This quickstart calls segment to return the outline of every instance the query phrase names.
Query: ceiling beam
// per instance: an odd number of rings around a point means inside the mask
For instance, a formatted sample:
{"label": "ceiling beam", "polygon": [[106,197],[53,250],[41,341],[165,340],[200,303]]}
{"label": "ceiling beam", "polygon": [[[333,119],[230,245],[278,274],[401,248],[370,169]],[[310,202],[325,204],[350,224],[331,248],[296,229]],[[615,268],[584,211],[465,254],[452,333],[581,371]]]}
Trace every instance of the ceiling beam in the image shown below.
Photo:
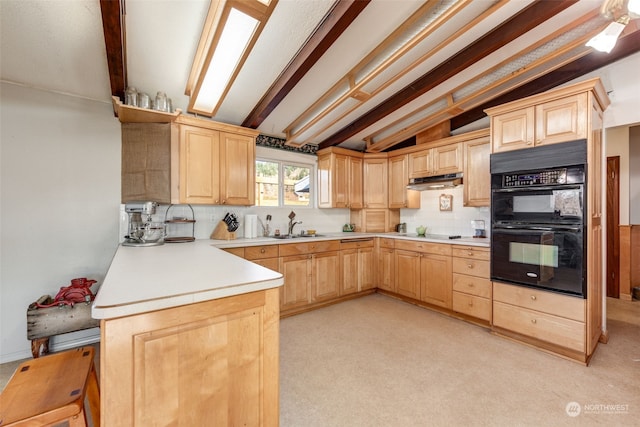
{"label": "ceiling beam", "polygon": [[610,54],[595,51],[515,89],[481,105],[454,117],[450,120],[452,131],[486,117],[485,109],[544,92],[593,71],[640,51],[640,30],[620,39]]}
{"label": "ceiling beam", "polygon": [[124,14],[125,0],[100,0],[103,28],[110,82],[112,96],[116,96],[124,100],[124,93],[127,82],[126,66],[125,31]]}
{"label": "ceiling beam", "polygon": [[337,0],[313,33],[262,98],[243,122],[242,126],[255,129],[262,123],[304,76],[349,26],[372,0]]}
{"label": "ceiling beam", "polygon": [[413,82],[365,114],[318,144],[320,149],[340,144],[352,136],[365,129],[453,76],[537,26],[574,4],[577,0],[564,1],[556,0],[537,0],[516,15],[461,51],[455,54],[438,66]]}

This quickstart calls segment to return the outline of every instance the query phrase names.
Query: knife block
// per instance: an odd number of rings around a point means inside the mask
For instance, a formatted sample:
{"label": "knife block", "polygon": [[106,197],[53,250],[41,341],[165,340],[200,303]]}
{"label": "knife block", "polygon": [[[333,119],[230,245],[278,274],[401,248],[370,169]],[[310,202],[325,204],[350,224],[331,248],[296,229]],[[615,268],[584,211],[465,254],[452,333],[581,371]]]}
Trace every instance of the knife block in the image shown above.
{"label": "knife block", "polygon": [[222,240],[236,240],[236,232],[231,232],[227,230],[227,225],[224,221],[220,221],[215,228],[211,234],[209,239]]}

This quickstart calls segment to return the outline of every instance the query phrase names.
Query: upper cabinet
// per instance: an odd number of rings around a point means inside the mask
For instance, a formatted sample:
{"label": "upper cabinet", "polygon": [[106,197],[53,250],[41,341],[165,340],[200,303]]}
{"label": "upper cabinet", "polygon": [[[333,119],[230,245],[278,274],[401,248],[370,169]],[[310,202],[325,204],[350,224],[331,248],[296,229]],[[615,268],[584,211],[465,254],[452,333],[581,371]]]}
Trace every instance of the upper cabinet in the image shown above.
{"label": "upper cabinet", "polygon": [[488,131],[485,135],[464,142],[464,166],[463,205],[466,207],[473,207],[490,206],[490,159],[491,147]]}
{"label": "upper cabinet", "polygon": [[409,154],[408,160],[409,164],[409,178],[414,178],[439,175],[462,172],[463,170],[463,147],[461,143],[454,143],[446,145],[430,148],[426,148]]}
{"label": "upper cabinet", "polygon": [[363,205],[363,161],[361,153],[336,147],[332,147],[317,151],[318,159],[318,207],[323,208],[342,208],[361,209]]}
{"label": "upper cabinet", "polygon": [[389,208],[393,209],[406,208],[420,208],[420,192],[413,190],[408,190],[407,186],[409,182],[408,154],[389,157],[388,162],[389,176],[388,186]]}
{"label": "upper cabinet", "polygon": [[383,154],[365,154],[363,174],[364,182],[364,208],[388,208],[388,164],[386,152]]}
{"label": "upper cabinet", "polygon": [[586,139],[588,135],[588,126],[587,119],[589,111],[588,93],[577,93],[564,95],[560,92],[559,97],[541,102],[535,105],[520,105],[518,101],[486,110],[487,114],[491,116],[492,149],[494,153],[531,147],[564,142],[580,139]]}
{"label": "upper cabinet", "polygon": [[255,142],[258,132],[251,129],[176,114],[160,113],[128,106],[117,105],[116,111],[122,123],[122,203],[137,200],[149,200],[161,203],[178,203],[224,205],[253,205],[255,201]]}

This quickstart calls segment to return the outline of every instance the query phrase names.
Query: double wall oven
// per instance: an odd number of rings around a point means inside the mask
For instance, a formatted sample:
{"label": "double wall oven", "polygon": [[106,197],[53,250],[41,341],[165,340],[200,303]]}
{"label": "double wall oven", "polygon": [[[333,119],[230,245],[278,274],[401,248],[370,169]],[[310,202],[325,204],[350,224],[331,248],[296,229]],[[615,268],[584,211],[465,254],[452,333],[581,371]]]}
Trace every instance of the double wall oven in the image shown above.
{"label": "double wall oven", "polygon": [[491,276],[493,280],[586,298],[586,250],[584,209],[586,205],[586,140],[494,154],[491,157],[492,193],[491,210]]}

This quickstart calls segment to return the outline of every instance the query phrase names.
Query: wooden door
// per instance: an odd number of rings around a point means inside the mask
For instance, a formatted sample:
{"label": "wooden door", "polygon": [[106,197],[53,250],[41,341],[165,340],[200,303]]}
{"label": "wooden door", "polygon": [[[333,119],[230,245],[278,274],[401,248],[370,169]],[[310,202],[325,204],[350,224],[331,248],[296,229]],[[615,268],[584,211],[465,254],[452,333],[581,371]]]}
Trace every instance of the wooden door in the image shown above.
{"label": "wooden door", "polygon": [[619,181],[620,159],[619,155],[614,157],[607,157],[607,192],[606,196],[607,204],[606,208],[607,216],[606,233],[607,237],[607,297],[620,298],[620,265],[619,261],[620,257],[620,236],[619,229],[620,223],[619,219],[620,201]]}
{"label": "wooden door", "polygon": [[533,106],[521,109],[494,116],[491,119],[492,149],[493,153],[525,148],[534,146],[534,134],[535,128],[534,124],[535,110]]}
{"label": "wooden door", "polygon": [[340,251],[340,257],[341,265],[340,270],[342,273],[342,281],[340,289],[340,295],[345,295],[358,292],[358,278],[359,274],[358,267],[358,249],[344,249]]}
{"label": "wooden door", "polygon": [[280,258],[279,271],[283,274],[284,280],[284,285],[280,288],[281,292],[280,304],[281,310],[284,310],[309,304],[311,300],[311,292],[310,288],[311,282],[311,261],[309,255],[295,255]]}
{"label": "wooden door", "polygon": [[396,292],[395,285],[395,269],[394,248],[379,247],[378,251],[377,270],[378,274],[377,281],[377,287],[392,292]]}
{"label": "wooden door", "polygon": [[347,208],[349,201],[349,159],[347,155],[332,154],[332,169],[331,171],[333,178],[331,185],[332,199],[332,207],[337,208]]}
{"label": "wooden door", "polygon": [[388,193],[389,208],[393,209],[406,208],[420,208],[420,192],[413,190],[407,190],[406,186],[409,184],[408,166],[408,155],[398,156],[389,158],[388,165],[389,170]]}
{"label": "wooden door", "polygon": [[462,143],[457,143],[433,148],[433,174],[437,175],[463,172],[463,147]]}
{"label": "wooden door", "polygon": [[384,158],[365,158],[364,163],[364,208],[388,208],[388,165],[386,157]]}
{"label": "wooden door", "polygon": [[374,247],[368,248],[360,248],[358,251],[358,263],[359,291],[361,291],[376,288],[375,281]]}
{"label": "wooden door", "polygon": [[191,204],[220,204],[220,132],[188,125],[180,125],[180,170],[179,174],[180,188],[180,202]]}
{"label": "wooden door", "polygon": [[452,260],[450,256],[430,254],[422,254],[420,258],[420,276],[421,280],[420,285],[420,299],[425,302],[446,308],[451,309],[452,305]]}
{"label": "wooden door", "polygon": [[396,277],[395,275],[396,292],[405,296],[416,299],[420,299],[420,254],[416,252],[395,249],[395,261]]}
{"label": "wooden door", "polygon": [[588,100],[587,92],[574,95],[536,105],[535,110],[536,130],[535,145],[541,145],[558,143],[587,138]]}
{"label": "wooden door", "polygon": [[465,148],[463,198],[463,205],[471,207],[486,207],[490,206],[490,182],[491,178],[490,171],[490,158],[491,148],[489,138],[481,138],[474,140],[465,142]]}
{"label": "wooden door", "polygon": [[339,251],[335,251],[329,252],[317,253],[312,255],[311,300],[315,302],[327,300],[335,298],[339,296],[339,291],[341,283]]}
{"label": "wooden door", "polygon": [[433,153],[432,149],[425,149],[420,151],[409,153],[407,157],[408,163],[408,178],[417,178],[427,176],[432,174],[434,169],[433,162]]}
{"label": "wooden door", "polygon": [[332,208],[332,189],[333,181],[332,177],[333,175],[331,167],[331,154],[327,154],[318,156],[318,173],[317,192],[318,208]]}
{"label": "wooden door", "polygon": [[220,135],[220,155],[221,159],[220,168],[220,172],[221,204],[234,205],[251,206],[255,204],[255,140],[253,137],[223,132]]}
{"label": "wooden door", "polygon": [[363,199],[363,159],[358,157],[348,157],[348,204],[347,206],[352,209],[360,209],[364,206]]}

